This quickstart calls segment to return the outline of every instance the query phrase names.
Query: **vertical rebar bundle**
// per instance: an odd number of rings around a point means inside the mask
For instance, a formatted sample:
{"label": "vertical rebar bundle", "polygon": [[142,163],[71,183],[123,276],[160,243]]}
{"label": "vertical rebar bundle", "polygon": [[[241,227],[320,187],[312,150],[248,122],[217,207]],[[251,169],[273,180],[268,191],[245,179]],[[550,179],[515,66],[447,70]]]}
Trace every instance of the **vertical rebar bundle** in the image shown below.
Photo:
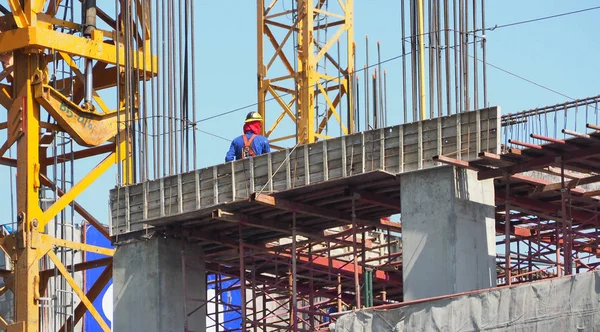
{"label": "vertical rebar bundle", "polygon": [[[120,138],[129,141],[127,154],[131,158],[126,158],[123,166],[119,171],[119,178],[125,179],[125,183],[134,183],[188,171],[197,166],[196,137],[195,87],[194,44],[194,35],[193,31],[194,11],[192,0],[142,0],[136,5],[131,1],[115,3],[116,11],[121,13],[121,21],[116,30],[121,39],[119,46],[124,48],[125,59],[119,59],[122,65],[120,88],[120,99],[124,101],[119,111],[126,112],[126,131],[124,136]],[[141,52],[143,57],[156,56],[157,61],[152,61],[151,66],[157,68],[138,68],[137,63],[140,61],[133,56],[134,50]],[[156,78],[144,77],[143,72],[148,70],[157,70],[158,74]]]}
{"label": "vertical rebar bundle", "polygon": [[[413,0],[402,0],[400,6],[400,31],[402,45],[401,64],[390,62],[386,68],[397,68],[402,76],[402,84],[400,93],[403,107],[398,109],[402,123],[453,114],[488,107],[487,102],[485,32],[485,11],[484,0],[441,0],[437,1]],[[362,105],[365,109],[363,113],[364,124],[359,130],[367,130],[375,127],[388,125],[385,104],[386,89],[382,85],[384,79],[382,65],[381,49],[384,45],[377,44],[377,63],[369,62],[369,42],[367,37],[364,45],[365,51],[364,79],[362,81],[364,92],[360,92],[360,86],[354,93],[361,93],[365,99]],[[376,71],[379,72],[376,87],[368,80]],[[376,115],[381,123],[373,123]],[[376,103],[379,110],[370,110]],[[369,91],[377,87],[378,93]],[[376,98],[378,102],[372,102],[370,98]]]}

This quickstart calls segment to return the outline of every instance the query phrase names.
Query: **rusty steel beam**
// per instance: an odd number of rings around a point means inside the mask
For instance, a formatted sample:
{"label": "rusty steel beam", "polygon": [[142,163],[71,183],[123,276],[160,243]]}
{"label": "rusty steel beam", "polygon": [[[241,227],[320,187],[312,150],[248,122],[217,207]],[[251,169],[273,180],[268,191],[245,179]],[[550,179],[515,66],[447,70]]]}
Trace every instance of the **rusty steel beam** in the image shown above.
{"label": "rusty steel beam", "polygon": [[586,124],[586,127],[590,129],[597,130],[597,131],[600,130],[600,126],[599,125],[591,124],[587,123],[589,124]]}
{"label": "rusty steel beam", "polygon": [[[510,227],[510,232],[509,236],[513,235],[521,237],[529,237],[535,235],[536,233],[533,229],[529,229],[520,227],[516,227],[512,225]],[[496,233],[499,234],[505,234],[506,236],[506,232],[504,226],[497,223],[496,224]]]}
{"label": "rusty steel beam", "polygon": [[[572,180],[564,183],[565,188],[571,188],[571,192],[581,193],[585,195],[586,191],[582,190],[574,191],[576,186],[589,184],[597,182],[600,182],[600,175],[594,175],[588,177],[577,179]],[[540,191],[543,192],[560,190],[562,183],[552,183],[546,184],[541,186]]]}
{"label": "rusty steel beam", "polygon": [[[331,266],[336,274],[337,272],[354,273],[350,266],[345,266],[349,263],[339,260],[326,258],[320,256],[311,260],[307,257],[302,255],[298,255],[298,262],[307,262],[311,261],[316,266],[328,269],[330,268],[330,260],[331,262]],[[197,231],[190,231],[189,238],[221,244],[234,248],[238,248],[240,244],[236,241],[226,239],[214,234],[209,234]],[[262,245],[251,244],[244,240],[244,247],[271,255],[278,256],[290,259],[292,255],[288,253],[278,253],[272,250],[272,248]],[[391,281],[382,270],[381,273],[375,275],[379,281],[391,282]],[[359,271],[363,271],[360,268]]]}
{"label": "rusty steel beam", "polygon": [[10,270],[0,269],[0,277],[5,278],[10,278],[13,272],[11,271],[13,270]]}
{"label": "rusty steel beam", "polygon": [[532,149],[541,150],[544,148],[540,145],[523,142],[516,140],[509,139],[508,142],[508,143],[516,145],[518,145]]}
{"label": "rusty steel beam", "polygon": [[[279,292],[288,294],[288,284],[286,281],[288,276],[283,276],[279,277],[262,274],[256,274],[256,280],[263,282],[279,291]],[[206,263],[206,270],[214,273],[228,276],[234,278],[239,279],[240,270],[238,266],[231,266],[227,268],[215,263]],[[322,289],[321,291],[317,291],[316,295],[333,298],[337,297],[337,291],[327,291]],[[402,280],[398,280],[386,281],[380,280],[380,285],[394,285],[394,287],[401,287]],[[306,287],[306,283],[302,283],[298,285],[298,291],[302,294],[306,295],[310,292],[310,288]],[[228,290],[239,289],[240,286],[229,288]],[[334,285],[337,281],[332,280],[330,285]],[[383,271],[379,271],[377,272],[383,273]],[[325,280],[321,281],[325,283]]]}
{"label": "rusty steel beam", "polygon": [[441,162],[450,165],[462,168],[465,168],[476,171],[480,171],[482,169],[473,165],[468,161],[460,160],[453,158],[441,155],[437,155],[437,156],[432,157],[433,161]]}
{"label": "rusty steel beam", "polygon": [[347,191],[347,196],[352,196],[359,200],[365,202],[375,205],[377,205],[395,210],[399,213],[401,209],[400,200],[393,200],[383,196],[365,191],[351,189]]}
{"label": "rusty steel beam", "polygon": [[[561,170],[558,168],[551,166],[549,166],[549,167],[541,169],[538,171],[548,174],[557,176],[561,176]],[[572,172],[567,171],[569,170],[565,170],[564,174],[565,178],[573,179],[577,179],[582,178],[585,176]]]}
{"label": "rusty steel beam", "polygon": [[595,191],[590,191],[586,192],[583,194],[585,197],[589,197],[600,196],[600,190],[593,190]]}
{"label": "rusty steel beam", "polygon": [[561,144],[566,144],[567,142],[567,141],[550,137],[540,135],[531,133],[533,134],[530,134],[530,137],[536,139],[541,140],[552,143]]}
{"label": "rusty steel beam", "polygon": [[478,154],[479,158],[492,161],[495,163],[499,163],[504,165],[505,166],[510,166],[515,164],[514,160],[508,158],[504,155],[500,155],[484,151],[483,151]]}
{"label": "rusty steel beam", "polygon": [[588,159],[600,155],[600,146],[591,146],[593,147],[578,149],[567,152],[562,156],[554,154],[535,158],[524,163],[520,163],[512,166],[478,172],[478,179],[480,180],[501,177],[507,172],[512,174],[530,171],[545,167],[554,165],[561,162],[561,157],[565,163]]}
{"label": "rusty steel beam", "polygon": [[272,230],[280,232],[286,234],[291,234],[291,230],[289,228],[289,224],[283,223],[279,220],[273,219],[261,219],[251,216],[235,213],[230,212],[220,209],[216,209],[212,211],[212,219],[231,223],[240,224],[256,228],[268,230]]}
{"label": "rusty steel beam", "polygon": [[17,160],[15,159],[3,157],[0,156],[0,165],[8,166],[12,167],[16,167],[17,165]]}
{"label": "rusty steel beam", "polygon": [[[280,220],[274,219],[262,219],[252,216],[229,212],[219,209],[217,209],[212,212],[212,219],[232,223],[268,230],[276,231],[288,235],[292,234],[289,223],[285,223]],[[344,245],[349,245],[349,242],[337,239],[333,237],[328,237],[318,233],[314,233],[301,227],[296,232],[298,235],[309,238],[332,242]]]}
{"label": "rusty steel beam", "polygon": [[[561,189],[561,183],[556,184],[549,181],[544,180],[529,176],[519,174],[511,175],[511,179],[514,179],[528,183],[536,186],[536,189],[530,195],[538,194],[542,192],[555,191]],[[571,189],[571,193],[581,194],[581,195],[585,194],[585,190],[575,188]],[[558,185],[558,188],[555,186]],[[600,180],[596,180],[595,182]]]}
{"label": "rusty steel beam", "polygon": [[[253,193],[250,198],[250,201],[256,202],[263,205],[273,207],[290,212],[296,212],[307,215],[328,219],[335,220],[347,225],[352,223],[351,215],[344,212],[321,207],[287,200],[264,194],[259,194]],[[356,221],[362,224],[382,228],[386,226],[392,227],[394,226],[384,225],[379,221],[368,220],[357,217]],[[401,231],[400,227],[394,231]]]}
{"label": "rusty steel beam", "polygon": [[[574,131],[566,129],[562,129],[561,132],[564,134],[577,137],[583,138],[592,139],[593,137],[587,134]],[[592,142],[594,142],[593,140]]]}
{"label": "rusty steel beam", "polygon": [[509,156],[511,155],[516,156],[522,156],[522,149],[516,148],[512,147],[514,148],[508,148],[507,153],[506,155]]}
{"label": "rusty steel beam", "polygon": [[[509,195],[508,198],[512,207],[523,207],[531,210],[556,216],[555,218],[560,218],[561,206],[526,197],[521,196]],[[581,210],[573,210],[571,213],[571,217],[576,221],[582,223],[586,223],[597,217],[595,214]],[[497,203],[503,203],[505,200],[505,192],[497,189],[495,195]]]}
{"label": "rusty steel beam", "polygon": [[401,232],[402,228],[402,224],[398,222],[394,222],[389,220],[380,219],[380,223],[388,229],[389,227],[390,229],[392,228],[398,231],[399,232]]}

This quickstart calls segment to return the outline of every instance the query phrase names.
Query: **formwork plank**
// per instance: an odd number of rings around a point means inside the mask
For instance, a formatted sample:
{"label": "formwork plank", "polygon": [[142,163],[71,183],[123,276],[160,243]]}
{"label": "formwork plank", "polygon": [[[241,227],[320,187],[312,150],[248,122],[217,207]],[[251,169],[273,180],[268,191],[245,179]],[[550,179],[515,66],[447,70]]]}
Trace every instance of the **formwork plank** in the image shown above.
{"label": "formwork plank", "polygon": [[383,171],[393,174],[440,166],[432,159],[436,154],[464,160],[475,160],[480,152],[498,153],[500,149],[500,109],[495,107],[433,119],[371,130],[275,152],[248,159],[221,164],[126,187],[111,189],[111,235],[120,234],[143,229],[145,220],[154,220],[210,208],[222,204],[246,201],[255,193],[270,193],[317,185],[324,182],[351,177],[375,171]]}

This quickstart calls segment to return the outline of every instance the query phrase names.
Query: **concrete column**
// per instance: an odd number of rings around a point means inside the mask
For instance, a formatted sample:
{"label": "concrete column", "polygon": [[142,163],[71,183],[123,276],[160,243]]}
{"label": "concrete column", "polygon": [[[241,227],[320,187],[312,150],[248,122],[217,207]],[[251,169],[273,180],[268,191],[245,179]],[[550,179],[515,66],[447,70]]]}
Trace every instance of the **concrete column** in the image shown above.
{"label": "concrete column", "polygon": [[403,252],[403,280],[404,300],[407,301],[492,287],[496,285],[495,257],[496,253],[494,212],[495,208],[493,180],[477,181],[477,174],[473,171],[451,167],[440,167],[432,169],[408,173],[401,175],[401,192]]}
{"label": "concrete column", "polygon": [[[157,238],[143,240],[118,246],[113,261],[113,292],[114,306],[113,331],[138,331],[149,332],[184,331],[184,304],[182,262],[182,245],[180,240]],[[200,248],[189,245],[186,249],[186,260],[192,264],[195,269],[186,268],[185,276],[188,298],[206,299],[206,287],[203,255]],[[193,331],[206,331],[206,306],[193,313],[188,319],[188,330]],[[188,314],[205,303],[187,300],[186,304]]]}

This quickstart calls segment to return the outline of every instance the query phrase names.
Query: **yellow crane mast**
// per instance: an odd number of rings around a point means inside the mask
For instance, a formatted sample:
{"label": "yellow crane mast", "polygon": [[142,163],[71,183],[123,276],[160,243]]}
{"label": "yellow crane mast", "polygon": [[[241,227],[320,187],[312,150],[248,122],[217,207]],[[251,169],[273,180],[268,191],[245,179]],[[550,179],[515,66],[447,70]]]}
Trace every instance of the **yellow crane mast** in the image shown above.
{"label": "yellow crane mast", "polygon": [[[283,141],[295,139],[297,144],[305,144],[338,135],[337,131],[332,135],[327,135],[328,121],[333,120],[332,129],[340,130],[342,134],[353,133],[355,117],[353,90],[354,74],[354,51],[353,0],[330,1],[326,0],[293,0],[287,8],[277,0],[257,0],[258,34],[258,110],[265,120],[267,127],[262,129],[275,147]],[[284,127],[284,118],[290,118],[294,133]],[[274,99],[277,105],[267,104],[270,99]]]}
{"label": "yellow crane mast", "polygon": [[[91,303],[112,275],[111,259],[66,267],[53,250],[59,246],[111,256],[114,250],[55,238],[45,233],[45,229],[64,208],[74,205],[76,211],[109,238],[108,231],[80,205],[75,202],[76,198],[113,165],[121,163],[128,169],[128,138],[123,121],[134,119],[137,113],[135,105],[126,106],[125,93],[118,93],[121,98],[113,109],[96,93],[102,89],[124,90],[124,65],[143,73],[135,79],[148,79],[155,75],[156,58],[149,53],[138,49],[127,52],[123,45],[123,16],[109,15],[110,9],[104,10],[92,0],[83,0],[81,4],[84,13],[80,23],[63,20],[56,14],[63,0],[8,0],[9,8],[2,8],[5,14],[0,17],[0,50],[3,66],[0,88],[0,104],[7,110],[6,122],[0,124],[0,129],[6,131],[7,140],[0,145],[0,164],[17,168],[17,217],[17,231],[0,239],[1,249],[12,259],[13,266],[0,293],[12,290],[15,300],[14,323],[0,317],[0,327],[10,332],[34,332],[40,330],[40,298],[54,274],[40,268],[40,260],[47,256],[81,301],[73,316],[65,323],[60,331],[68,331],[88,310],[105,332],[111,330]],[[43,145],[49,143],[57,133],[66,133],[82,148],[74,152],[76,163],[91,156],[109,154],[68,190],[63,191],[51,181],[45,172],[56,156],[49,156]],[[64,79],[73,84],[73,90],[68,95],[53,87],[53,77],[48,65],[53,61],[62,61],[74,75]],[[98,281],[86,294],[72,277],[72,272],[104,265],[106,270]],[[43,186],[56,190],[61,197],[44,210],[40,207],[39,194]],[[148,1],[121,2],[121,7],[136,6],[138,15],[143,13]],[[5,153],[16,144],[17,159],[5,158]],[[147,29],[142,43],[150,50],[150,34]],[[102,30],[96,27],[97,18],[113,29]],[[83,59],[83,68],[78,68],[76,59]],[[114,11],[113,1],[109,5],[100,3]],[[145,22],[145,17],[139,17],[136,22]],[[87,171],[76,165],[80,173]],[[149,27],[134,27],[135,31]],[[50,121],[44,121],[47,115]]]}
{"label": "yellow crane mast", "polygon": [[[149,0],[118,1],[109,3],[81,0],[81,19],[67,19],[58,14],[69,0],[8,0],[8,9],[1,6],[0,27],[0,104],[6,111],[6,121],[0,123],[6,141],[0,145],[0,165],[16,168],[17,176],[16,193],[17,203],[16,216],[11,217],[17,224],[16,232],[0,235],[0,247],[12,261],[12,269],[5,272],[5,286],[0,289],[0,295],[10,290],[14,293],[14,318],[0,317],[0,327],[10,332],[40,332],[40,306],[52,279],[62,278],[81,301],[73,315],[61,323],[60,332],[70,331],[87,311],[106,332],[110,329],[92,303],[112,276],[112,250],[53,237],[46,231],[66,208],[72,208],[110,240],[107,229],[81,205],[75,201],[90,185],[115,164],[121,169],[118,186],[135,182],[135,135],[130,124],[138,119],[139,103],[139,82],[156,77],[159,66],[151,40],[151,5]],[[292,9],[274,10],[277,1],[258,0],[258,91],[259,111],[268,122],[265,132],[274,144],[295,138],[296,143],[309,143],[329,137],[328,130],[335,128],[343,135],[355,131],[354,63],[353,0],[294,0]],[[65,160],[66,156],[53,154],[46,148],[59,135],[67,135],[78,147],[70,156],[79,174],[85,173],[78,182],[64,189],[48,175],[48,169]],[[98,253],[108,257],[97,261],[68,265],[56,253],[58,248]],[[86,293],[72,275],[99,266],[105,267],[100,278]],[[40,197],[43,189],[50,189],[59,197],[48,206],[41,206]],[[281,109],[267,112],[265,106],[269,93]],[[286,133],[282,122],[285,117],[292,119],[293,133]],[[102,90],[111,90],[116,99],[106,100],[98,94]],[[57,77],[57,61],[71,74]],[[89,160],[101,155],[106,157],[91,168]],[[42,268],[41,260],[51,260],[52,268]],[[16,147],[17,159],[5,156]],[[280,115],[267,118],[266,113]],[[71,86],[67,90],[56,86]],[[335,125],[328,125],[335,118]]]}

